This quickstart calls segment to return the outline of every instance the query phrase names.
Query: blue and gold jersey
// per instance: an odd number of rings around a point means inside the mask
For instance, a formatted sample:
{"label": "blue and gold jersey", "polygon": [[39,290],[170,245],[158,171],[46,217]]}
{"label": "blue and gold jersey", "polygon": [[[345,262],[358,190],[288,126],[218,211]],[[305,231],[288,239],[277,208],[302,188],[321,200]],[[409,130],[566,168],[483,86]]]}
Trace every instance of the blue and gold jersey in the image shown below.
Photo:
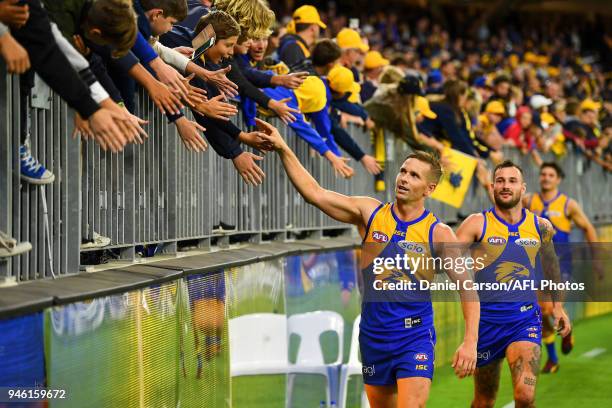
{"label": "blue and gold jersey", "polygon": [[528,205],[529,210],[541,217],[549,220],[555,229],[555,233],[553,237],[553,242],[558,243],[568,243],[572,225],[567,212],[569,198],[566,194],[559,192],[552,200],[548,201],[543,200],[539,193],[534,193],[532,196]]}
{"label": "blue and gold jersey", "polygon": [[[537,309],[537,296],[535,291],[528,286],[518,286],[532,282],[537,282],[539,278],[539,252],[541,244],[541,237],[538,224],[537,216],[528,210],[523,209],[521,220],[515,224],[509,224],[496,213],[495,208],[483,212],[484,218],[484,224],[479,241],[472,253],[474,259],[480,258],[484,266],[480,269],[476,268],[475,282],[486,284],[495,289],[479,291],[481,302],[481,320],[496,322],[520,320]],[[500,289],[498,284],[504,284],[513,285],[511,290]]]}
{"label": "blue and gold jersey", "polygon": [[393,258],[398,255],[424,259],[431,258],[434,251],[432,236],[434,228],[438,221],[435,215],[426,210],[417,218],[411,221],[402,221],[396,214],[392,202],[380,205],[370,216],[363,241],[360,268],[363,276],[364,292],[362,311],[361,330],[365,335],[377,338],[390,335],[395,337],[388,340],[403,340],[412,332],[406,329],[430,328],[433,324],[433,312],[429,291],[412,290],[406,291],[387,291],[382,295],[375,293],[372,289],[376,281],[397,283],[413,281],[418,289],[418,282],[423,279],[431,281],[434,276],[434,269],[425,267],[411,268],[382,267],[383,271],[374,272],[374,264],[376,260]]}

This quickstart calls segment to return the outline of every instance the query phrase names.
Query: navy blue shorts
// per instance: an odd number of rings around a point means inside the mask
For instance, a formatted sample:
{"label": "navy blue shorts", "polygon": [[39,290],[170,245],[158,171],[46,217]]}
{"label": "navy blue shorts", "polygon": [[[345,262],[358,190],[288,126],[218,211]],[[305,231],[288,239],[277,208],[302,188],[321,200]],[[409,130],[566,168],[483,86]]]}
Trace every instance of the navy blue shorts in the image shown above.
{"label": "navy blue shorts", "polygon": [[495,360],[500,359],[505,357],[507,347],[512,343],[520,341],[528,341],[540,345],[542,336],[542,323],[540,311],[537,308],[529,317],[515,322],[510,322],[492,323],[480,320],[477,350],[477,367],[484,366]]}
{"label": "navy blue shorts", "polygon": [[362,361],[363,380],[365,384],[374,385],[395,385],[400,378],[418,377],[433,378],[434,364],[434,353],[436,338],[434,327],[420,329],[418,333],[410,333],[410,340],[399,343],[388,342],[383,339],[374,341],[360,334],[360,346]]}

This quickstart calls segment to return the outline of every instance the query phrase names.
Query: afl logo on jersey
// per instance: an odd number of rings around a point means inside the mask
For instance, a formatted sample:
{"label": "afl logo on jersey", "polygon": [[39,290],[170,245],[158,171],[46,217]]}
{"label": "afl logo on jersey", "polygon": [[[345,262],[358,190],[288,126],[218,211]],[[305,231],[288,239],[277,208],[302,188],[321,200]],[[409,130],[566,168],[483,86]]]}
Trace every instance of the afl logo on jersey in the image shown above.
{"label": "afl logo on jersey", "polygon": [[515,241],[516,244],[523,247],[534,247],[538,245],[539,243],[540,242],[536,239],[532,238],[520,238]]}
{"label": "afl logo on jersey", "polygon": [[488,243],[492,245],[503,245],[506,243],[506,239],[502,237],[497,236],[493,236],[488,238]]}
{"label": "afl logo on jersey", "polygon": [[412,252],[420,254],[425,253],[425,249],[423,245],[403,240],[396,243],[402,249],[408,252]]}
{"label": "afl logo on jersey", "polygon": [[388,242],[389,240],[388,236],[382,232],[378,231],[373,231],[372,234],[372,238],[375,242],[384,243]]}
{"label": "afl logo on jersey", "polygon": [[428,360],[428,357],[426,353],[416,353],[414,357],[416,361],[423,362]]}

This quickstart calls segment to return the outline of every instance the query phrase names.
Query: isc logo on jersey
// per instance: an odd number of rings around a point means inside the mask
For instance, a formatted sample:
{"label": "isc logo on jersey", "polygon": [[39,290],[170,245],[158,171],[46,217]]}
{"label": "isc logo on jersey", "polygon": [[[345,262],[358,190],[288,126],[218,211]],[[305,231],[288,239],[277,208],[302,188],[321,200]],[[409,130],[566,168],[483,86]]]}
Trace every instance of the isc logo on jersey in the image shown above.
{"label": "isc logo on jersey", "polygon": [[388,242],[389,240],[388,236],[384,233],[379,231],[373,231],[372,234],[372,238],[375,242],[384,243]]}
{"label": "isc logo on jersey", "polygon": [[523,247],[534,247],[538,245],[539,243],[540,242],[536,239],[532,238],[520,238],[515,241],[516,244]]}
{"label": "isc logo on jersey", "polygon": [[420,244],[403,240],[396,243],[402,249],[408,252],[413,252],[419,254],[424,254],[425,250],[424,246]]}
{"label": "isc logo on jersey", "polygon": [[502,237],[497,236],[493,236],[488,238],[488,243],[492,245],[503,245],[506,243],[506,239]]}

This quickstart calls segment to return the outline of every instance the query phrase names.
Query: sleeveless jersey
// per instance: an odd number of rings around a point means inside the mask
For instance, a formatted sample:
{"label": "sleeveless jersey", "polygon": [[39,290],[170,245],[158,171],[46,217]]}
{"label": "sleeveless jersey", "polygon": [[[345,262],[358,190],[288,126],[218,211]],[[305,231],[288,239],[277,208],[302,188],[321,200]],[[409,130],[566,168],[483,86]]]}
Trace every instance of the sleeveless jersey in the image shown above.
{"label": "sleeveless jersey", "polygon": [[361,327],[362,332],[370,338],[375,338],[402,341],[415,330],[432,328],[433,322],[433,312],[429,290],[386,291],[382,294],[373,289],[374,281],[389,282],[413,282],[418,289],[420,280],[424,279],[432,281],[434,273],[433,268],[422,267],[412,268],[384,268],[383,273],[374,273],[375,258],[382,259],[392,258],[397,255],[425,259],[431,257],[434,250],[432,238],[434,227],[438,222],[437,217],[426,209],[417,219],[407,222],[400,219],[394,211],[394,204],[386,203],[380,205],[371,215],[367,225],[362,246],[361,269],[364,286]]}
{"label": "sleeveless jersey", "polygon": [[548,201],[543,200],[539,193],[534,193],[531,198],[528,206],[529,210],[540,216],[549,220],[555,229],[555,233],[553,237],[553,242],[565,243],[569,242],[569,237],[571,230],[571,221],[567,213],[567,209],[569,201],[569,197],[565,194],[559,192],[552,200]]}
{"label": "sleeveless jersey", "polygon": [[569,243],[572,225],[567,210],[569,198],[566,194],[559,192],[551,201],[544,201],[538,193],[533,194],[529,203],[529,209],[541,217],[549,220],[553,225],[555,232],[552,239],[555,244],[555,249],[560,265],[563,279],[567,279],[567,275],[571,275],[572,263],[572,250]]}
{"label": "sleeveless jersey", "polygon": [[[505,322],[521,320],[537,310],[537,295],[533,288],[519,285],[528,285],[530,281],[534,281],[533,286],[537,285],[540,272],[539,250],[541,245],[541,238],[536,215],[528,210],[523,209],[521,220],[515,224],[509,224],[498,215],[494,208],[483,211],[484,223],[479,242],[472,253],[475,260],[480,259],[481,263],[476,262],[475,282],[491,286],[479,291],[481,303],[481,320],[492,322]],[[510,289],[499,284],[510,284]]]}

